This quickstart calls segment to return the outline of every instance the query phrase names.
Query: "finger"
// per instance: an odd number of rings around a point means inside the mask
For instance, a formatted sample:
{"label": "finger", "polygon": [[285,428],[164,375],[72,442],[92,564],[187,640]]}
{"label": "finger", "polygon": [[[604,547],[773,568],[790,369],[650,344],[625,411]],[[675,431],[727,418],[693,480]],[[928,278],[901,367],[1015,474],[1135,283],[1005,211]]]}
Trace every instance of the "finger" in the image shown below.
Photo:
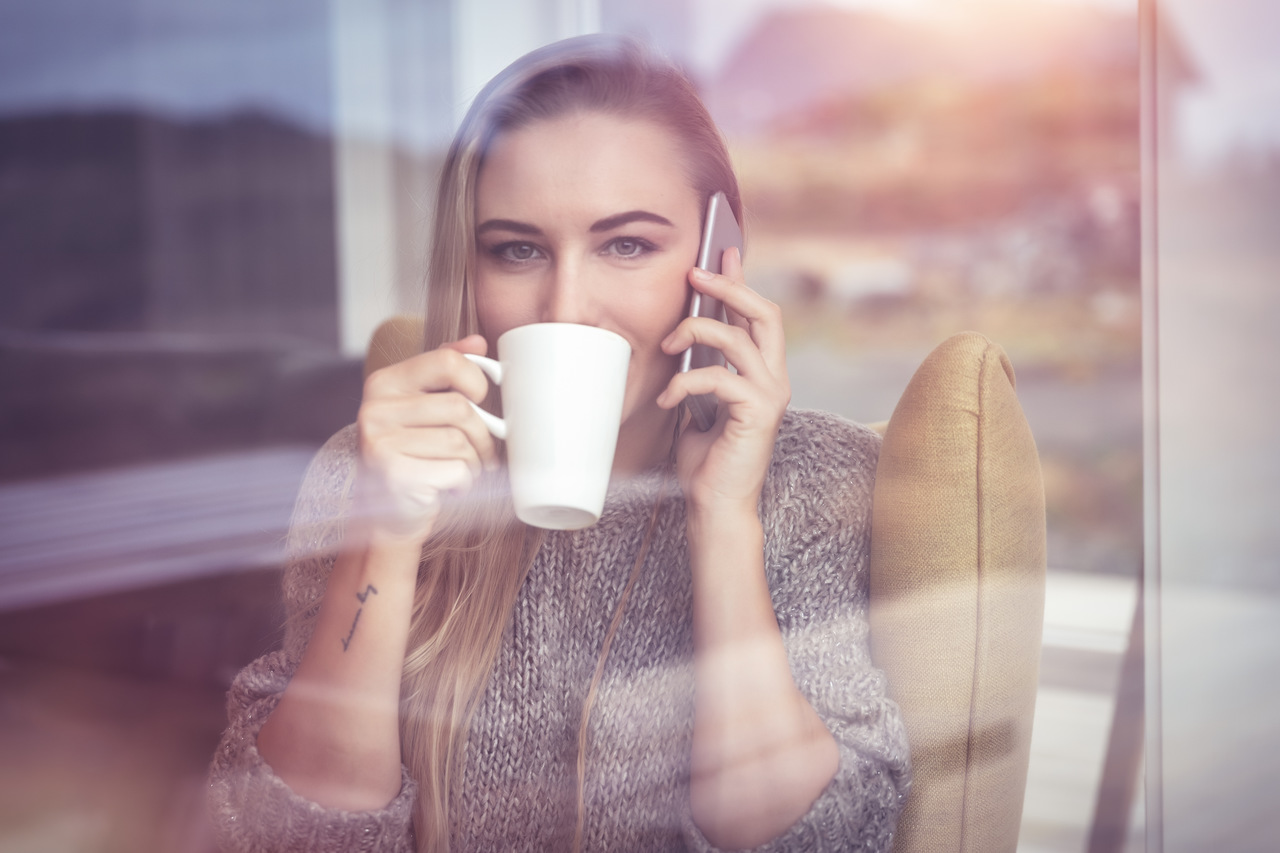
{"label": "finger", "polygon": [[745,285],[745,278],[743,268],[741,252],[737,247],[731,247],[722,252],[721,269],[722,275],[739,284]]}
{"label": "finger", "polygon": [[487,352],[487,342],[483,335],[476,333],[453,342],[449,342],[442,345],[442,348],[447,348],[455,350],[459,352],[477,355],[485,355]]}
{"label": "finger", "polygon": [[393,471],[383,481],[383,485],[366,504],[368,510],[388,521],[398,521],[402,519],[429,519],[438,512],[443,494],[463,494],[475,483],[475,476],[461,460],[421,460],[403,457]]}
{"label": "finger", "polygon": [[[750,295],[763,299],[746,285],[740,250],[735,247],[731,247],[723,252],[722,263],[722,275],[748,291]],[[726,314],[730,323],[750,331],[750,322],[746,316],[726,304]]]}
{"label": "finger", "polygon": [[740,257],[735,249],[726,250],[723,265],[727,273],[718,276],[696,268],[690,271],[689,280],[692,287],[724,303],[733,322],[747,329],[768,362],[775,370],[785,367],[785,336],[779,307],[754,291],[743,283]]}
{"label": "finger", "polygon": [[715,366],[678,374],[674,376],[657,400],[658,405],[665,409],[673,409],[687,397],[709,394],[714,395],[735,417],[742,419],[744,409],[770,413],[770,417],[776,416],[776,410],[785,409],[786,400],[774,401],[770,391],[723,367]]}
{"label": "finger", "polygon": [[467,490],[475,483],[476,473],[461,459],[427,459],[405,458],[390,476],[390,480],[398,493],[409,496],[425,504],[434,500],[442,492]]}
{"label": "finger", "polygon": [[483,337],[474,335],[459,341],[412,357],[374,372],[366,380],[364,389],[365,397],[400,396],[424,392],[456,390],[475,402],[482,402],[489,392],[488,380],[479,368],[464,357],[464,352],[482,355],[486,348]]}
{"label": "finger", "polygon": [[685,318],[661,344],[663,351],[672,354],[682,352],[694,343],[702,344],[721,351],[727,360],[741,374],[750,378],[765,380],[774,374],[772,367],[768,364],[758,346],[746,329],[707,318]]}
{"label": "finger", "polygon": [[451,426],[412,429],[401,431],[390,443],[394,444],[396,453],[411,458],[429,460],[463,460],[478,474],[484,466],[479,452],[472,440],[461,428]]}
{"label": "finger", "polygon": [[[736,284],[746,286],[740,250],[735,247],[731,247],[722,253],[721,271],[723,276],[729,279]],[[742,314],[726,305],[726,315],[730,323],[750,331],[750,326],[748,321]]]}
{"label": "finger", "polygon": [[[437,392],[373,400],[362,405],[358,415],[361,433],[374,439],[399,436],[408,433],[424,434],[433,429],[451,430],[464,439],[470,450],[486,467],[493,468],[498,464],[495,441],[467,398],[457,392]],[[455,455],[446,451],[438,455],[446,456]]]}

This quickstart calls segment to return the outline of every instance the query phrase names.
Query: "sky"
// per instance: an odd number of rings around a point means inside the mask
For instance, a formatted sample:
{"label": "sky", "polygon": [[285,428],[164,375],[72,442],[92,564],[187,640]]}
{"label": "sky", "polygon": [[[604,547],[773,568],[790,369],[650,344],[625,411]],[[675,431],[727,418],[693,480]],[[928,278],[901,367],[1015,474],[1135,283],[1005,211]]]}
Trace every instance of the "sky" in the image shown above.
{"label": "sky", "polygon": [[[207,3],[203,0],[43,0],[39,3],[0,3],[0,114],[71,105],[97,107],[139,102],[174,113],[207,113],[252,105],[281,112],[313,127],[328,128],[332,121],[328,59],[331,43],[322,1],[284,0]],[[1201,83],[1187,94],[1181,118],[1185,151],[1205,163],[1240,149],[1280,150],[1280,61],[1272,44],[1280,26],[1280,3],[1275,0],[1164,0],[1163,7],[1177,26],[1201,72]],[[693,66],[698,73],[712,71],[764,13],[813,0],[694,0]],[[907,15],[957,13],[988,0],[824,0],[833,5]],[[1021,11],[1040,4],[1073,3],[1135,11],[1138,0],[1016,0]],[[508,0],[519,7],[527,0]]]}
{"label": "sky", "polygon": [[[813,0],[696,0],[694,20],[700,72],[718,65],[732,48],[763,15],[775,10],[815,4]],[[935,14],[940,9],[952,14],[968,5],[973,5],[972,0],[820,0],[829,6],[871,10],[906,16]],[[1135,11],[1137,0],[1019,0],[1022,7],[1052,4],[1082,5],[1127,11]]]}
{"label": "sky", "polygon": [[48,110],[52,108],[105,108],[138,103],[173,114],[211,113],[250,106],[284,113],[313,126],[328,126],[330,113],[328,64],[329,44],[324,3],[313,0],[269,0],[265,2],[206,2],[202,0],[40,0],[36,2],[0,2],[0,114]]}

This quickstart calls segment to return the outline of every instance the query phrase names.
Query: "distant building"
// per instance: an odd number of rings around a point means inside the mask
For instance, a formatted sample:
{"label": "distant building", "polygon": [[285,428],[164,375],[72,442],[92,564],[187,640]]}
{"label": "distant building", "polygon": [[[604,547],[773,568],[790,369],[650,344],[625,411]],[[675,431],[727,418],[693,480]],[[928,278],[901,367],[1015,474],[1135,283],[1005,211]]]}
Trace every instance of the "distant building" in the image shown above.
{"label": "distant building", "polygon": [[150,113],[124,110],[84,114],[72,112],[0,118],[0,211],[6,221],[23,224],[0,232],[0,270],[5,281],[6,310],[0,312],[0,330],[36,332],[196,333],[239,341],[290,342],[322,347],[336,346],[337,330],[331,146],[328,138],[275,116],[243,112],[208,119],[177,120]]}
{"label": "distant building", "polygon": [[691,0],[649,0],[641,4],[632,0],[596,0],[599,4],[599,18],[601,31],[635,36],[647,42],[678,64],[689,68],[693,47],[694,22]]}
{"label": "distant building", "polygon": [[1198,67],[1179,34],[1176,22],[1168,15],[1163,13],[1163,6],[1157,3],[1154,8],[1155,92],[1157,100],[1155,114],[1156,145],[1162,160],[1179,161],[1183,153],[1180,142],[1180,102],[1187,89],[1199,84],[1202,78]]}
{"label": "distant building", "polygon": [[983,29],[979,35],[958,36],[929,20],[817,4],[777,10],[764,16],[731,53],[707,89],[708,103],[718,122],[730,133],[750,134],[771,129],[827,105],[926,80],[989,82],[1028,78],[1052,69],[1114,72],[1137,75],[1138,33],[1134,15],[1075,5],[1047,6],[1025,13],[1025,19]]}

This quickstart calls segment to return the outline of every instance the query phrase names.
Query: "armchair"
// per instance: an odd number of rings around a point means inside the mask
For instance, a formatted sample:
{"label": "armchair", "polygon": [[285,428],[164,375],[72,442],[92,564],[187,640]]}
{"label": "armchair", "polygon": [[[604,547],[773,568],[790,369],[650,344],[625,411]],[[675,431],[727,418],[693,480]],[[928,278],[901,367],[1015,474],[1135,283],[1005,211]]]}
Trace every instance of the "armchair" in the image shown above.
{"label": "armchair", "polygon": [[[1044,492],[1034,440],[1015,394],[1013,368],[1000,346],[971,331],[945,340],[922,362],[888,421],[874,426],[884,435],[874,491],[871,567],[871,645],[874,662],[886,672],[892,696],[901,708],[912,752],[915,779],[899,824],[894,853],[998,853],[1016,850],[1028,764],[1041,641],[1046,564]],[[403,316],[387,319],[373,335],[365,364],[365,374],[423,350],[422,318]]]}

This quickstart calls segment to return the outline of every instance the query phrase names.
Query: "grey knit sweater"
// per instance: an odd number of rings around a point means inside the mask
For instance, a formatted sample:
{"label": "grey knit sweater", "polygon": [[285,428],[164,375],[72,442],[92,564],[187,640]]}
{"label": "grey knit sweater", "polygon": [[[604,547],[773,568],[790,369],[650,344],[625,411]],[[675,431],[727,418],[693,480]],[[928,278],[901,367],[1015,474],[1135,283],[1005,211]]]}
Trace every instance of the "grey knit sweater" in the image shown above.
{"label": "grey knit sweater", "polygon": [[[840,770],[806,815],[762,851],[888,851],[908,781],[907,748],[901,720],[867,654],[867,598],[871,489],[879,443],[875,433],[830,415],[790,410],[784,419],[761,501],[767,577],[795,679],[839,743]],[[457,851],[543,851],[569,848],[575,817],[575,762],[581,709],[610,618],[635,560],[664,471],[612,489],[601,522],[583,531],[549,533],[518,596],[489,684],[472,724],[463,772],[451,800],[453,848]],[[674,487],[661,512],[650,552],[616,638],[591,718],[587,764],[585,849],[623,851],[712,850],[689,817],[688,795],[693,693],[690,583],[683,502]],[[411,812],[417,786],[404,770],[402,793],[383,810],[359,813],[325,809],[289,791],[258,754],[255,736],[285,688],[312,629],[305,616],[289,630],[282,649],[253,662],[234,680],[228,699],[230,725],[213,760],[210,781],[215,830],[228,851],[412,851]],[[311,612],[322,597],[336,542],[356,453],[355,429],[348,427],[329,440],[307,471],[295,515],[283,592],[291,616]]]}

